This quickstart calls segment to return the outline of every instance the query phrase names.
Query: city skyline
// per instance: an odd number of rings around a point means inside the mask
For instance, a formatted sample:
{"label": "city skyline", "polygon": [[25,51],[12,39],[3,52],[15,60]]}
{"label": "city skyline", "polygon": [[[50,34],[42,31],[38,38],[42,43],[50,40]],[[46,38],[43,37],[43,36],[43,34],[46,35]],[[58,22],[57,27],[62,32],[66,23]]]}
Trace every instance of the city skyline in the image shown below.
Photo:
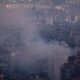
{"label": "city skyline", "polygon": [[[73,63],[70,63],[70,66],[68,61],[71,61],[72,57],[70,56],[76,56],[80,48],[80,0],[0,0],[0,80],[64,80],[60,78],[64,76],[61,73],[61,66],[63,66],[63,70],[62,73],[64,73],[68,75],[64,70],[68,71],[69,70],[71,71],[73,66],[71,64]],[[68,70],[67,64],[70,68]],[[63,65],[67,62],[66,66]],[[69,74],[72,72],[68,72]],[[70,79],[72,80],[76,79],[74,78],[75,79]],[[79,68],[74,68],[77,69]]]}

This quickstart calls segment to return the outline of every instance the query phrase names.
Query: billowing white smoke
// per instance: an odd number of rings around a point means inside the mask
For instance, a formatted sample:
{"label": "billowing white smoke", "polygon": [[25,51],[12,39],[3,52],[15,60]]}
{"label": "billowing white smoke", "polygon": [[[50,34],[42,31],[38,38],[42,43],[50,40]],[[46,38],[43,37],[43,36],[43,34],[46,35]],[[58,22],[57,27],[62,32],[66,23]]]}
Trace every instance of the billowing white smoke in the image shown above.
{"label": "billowing white smoke", "polygon": [[57,42],[47,43],[45,43],[42,39],[41,40],[37,34],[38,31],[37,30],[38,27],[36,26],[36,22],[34,14],[33,15],[32,11],[19,9],[20,10],[16,9],[6,9],[8,10],[3,10],[3,14],[1,13],[0,15],[3,19],[3,23],[2,21],[1,25],[9,25],[8,29],[9,28],[13,28],[13,26],[16,27],[14,26],[19,27],[21,27],[22,31],[23,40],[22,40],[25,46],[23,50],[23,52],[21,52],[15,56],[15,59],[19,66],[21,66],[23,69],[25,66],[25,69],[28,68],[26,69],[30,68],[34,68],[37,66],[34,66],[34,64],[37,60],[47,58],[49,61],[49,71],[52,77],[54,73],[55,79],[55,80],[59,80],[60,76],[60,66],[65,62],[66,62],[68,56],[70,55],[71,51],[69,47],[67,46],[65,47],[64,45],[60,45],[59,42],[55,41]]}

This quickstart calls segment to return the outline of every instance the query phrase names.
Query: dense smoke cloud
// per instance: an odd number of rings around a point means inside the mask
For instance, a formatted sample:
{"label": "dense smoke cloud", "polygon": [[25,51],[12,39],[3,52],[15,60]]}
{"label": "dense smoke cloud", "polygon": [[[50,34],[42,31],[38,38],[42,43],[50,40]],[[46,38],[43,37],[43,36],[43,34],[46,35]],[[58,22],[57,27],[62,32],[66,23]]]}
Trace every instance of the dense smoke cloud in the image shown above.
{"label": "dense smoke cloud", "polygon": [[[37,26],[36,25],[36,19],[34,15],[35,14],[31,12],[33,11],[22,9],[6,9],[1,11],[3,12],[1,14],[0,12],[0,16],[3,20],[0,20],[1,21],[3,22],[1,23],[0,24],[0,25],[4,26],[0,28],[3,28],[4,27],[3,31],[7,32],[3,35],[0,35],[0,36],[4,36],[5,37],[4,40],[6,40],[6,36],[11,34],[10,30],[12,30],[17,36],[17,32],[20,31],[21,35],[21,43],[24,45],[19,49],[23,49],[16,54],[15,53],[15,49],[12,53],[13,60],[12,61],[16,64],[17,62],[17,65],[24,69],[28,70],[30,72],[31,70],[35,72],[35,70],[37,66],[35,66],[35,64],[38,60],[45,59],[45,58],[48,59],[49,63],[48,62],[49,66],[48,64],[50,74],[53,76],[54,73],[55,77],[55,80],[59,80],[60,76],[60,67],[65,61],[66,63],[67,58],[70,54],[71,53],[71,49],[67,46],[65,46],[66,44],[67,43],[61,44],[58,42],[57,41],[48,43],[44,42],[44,40],[40,38],[40,36],[38,34],[38,30],[39,30]],[[14,42],[16,41],[13,39],[9,40]],[[10,38],[14,37],[12,36],[13,37],[8,37]]]}

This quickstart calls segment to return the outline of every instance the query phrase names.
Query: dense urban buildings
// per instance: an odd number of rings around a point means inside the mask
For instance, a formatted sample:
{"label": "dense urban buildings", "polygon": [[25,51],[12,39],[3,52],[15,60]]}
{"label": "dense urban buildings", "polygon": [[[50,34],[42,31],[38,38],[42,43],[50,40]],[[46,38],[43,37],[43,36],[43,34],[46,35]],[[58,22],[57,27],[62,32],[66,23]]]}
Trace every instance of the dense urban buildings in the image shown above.
{"label": "dense urban buildings", "polygon": [[[31,18],[35,23],[35,27],[36,25],[38,29],[36,32],[39,37],[39,39],[43,40],[44,44],[55,44],[57,41],[59,45],[62,45],[67,48],[68,47],[76,52],[71,54],[74,56],[70,56],[68,59],[68,62],[64,64],[61,68],[61,80],[79,80],[80,78],[80,53],[78,53],[76,54],[77,49],[80,45],[79,46],[80,40],[80,0],[0,0],[0,18],[1,20],[0,27],[3,27],[1,31],[0,30],[0,34],[2,34],[2,38],[0,35],[0,44],[1,42],[0,49],[0,80],[57,80],[55,79],[54,70],[54,66],[56,63],[55,61],[54,63],[54,58],[53,58],[55,55],[48,57],[45,59],[38,59],[35,63],[31,65],[31,68],[30,68],[26,66],[27,64],[24,65],[26,67],[22,67],[23,65],[20,67],[20,63],[18,66],[18,59],[17,59],[16,58],[17,55],[21,55],[20,60],[21,58],[20,62],[21,64],[22,57],[22,55],[26,56],[24,54],[26,50],[26,53],[28,54],[29,47],[32,48],[32,45],[30,46],[31,42],[32,43],[32,41],[39,41],[36,38],[31,40],[30,43],[21,43],[21,41],[23,41],[25,35],[21,38],[20,36],[32,30],[32,32],[34,27],[31,27],[33,22],[30,22],[30,17],[33,15],[33,18]],[[27,26],[27,28],[30,25],[31,30],[25,32],[21,27]],[[31,55],[32,55],[37,52],[35,52],[35,48],[29,52],[33,51],[31,52],[33,53],[28,55]],[[35,56],[34,59],[31,57],[25,57],[27,58],[31,58],[31,60],[37,60],[35,59],[38,57],[34,55]],[[25,50],[23,49],[25,44],[28,45],[29,45]],[[7,36],[5,38],[6,31],[9,32]],[[28,60],[23,59],[25,60],[22,63],[22,65],[25,61],[28,62]],[[8,27],[8,25],[10,29],[4,27],[4,26]],[[16,26],[20,27],[16,29],[15,25]],[[31,12],[29,16],[28,18],[29,11],[30,12]],[[54,55],[55,51],[52,50],[54,52],[52,52]],[[46,50],[46,54],[50,52],[49,51],[47,52]],[[59,58],[58,61],[63,59]],[[11,27],[14,27],[14,29],[11,29]],[[30,32],[30,37],[27,38],[29,38],[31,37],[31,33]],[[37,44],[33,44],[34,47]],[[23,30],[23,31],[21,34],[21,30]],[[17,63],[14,62],[17,60],[17,62]],[[41,43],[39,44],[41,47]],[[29,23],[29,24],[28,26],[28,21]],[[19,31],[16,30],[19,29]],[[54,46],[51,46],[50,48]],[[57,53],[60,54],[60,53],[61,52]],[[5,28],[6,30],[3,29]],[[30,69],[29,71],[27,70]],[[25,24],[26,22],[27,24]],[[46,48],[42,48],[44,49]],[[59,56],[58,54],[57,56]],[[18,25],[17,24],[18,22]],[[43,45],[42,46],[44,47]]]}

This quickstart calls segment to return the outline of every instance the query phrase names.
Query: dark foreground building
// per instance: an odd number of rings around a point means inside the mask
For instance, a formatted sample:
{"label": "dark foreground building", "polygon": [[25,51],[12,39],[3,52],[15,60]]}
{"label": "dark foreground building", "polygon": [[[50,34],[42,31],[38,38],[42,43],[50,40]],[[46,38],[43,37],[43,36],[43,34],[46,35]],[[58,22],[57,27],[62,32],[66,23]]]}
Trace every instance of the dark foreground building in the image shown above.
{"label": "dark foreground building", "polygon": [[9,80],[8,76],[9,76],[10,63],[10,54],[8,50],[3,46],[1,46],[0,49],[0,80]]}
{"label": "dark foreground building", "polygon": [[61,80],[80,80],[80,53],[79,51],[76,55],[68,57],[68,61],[69,62],[65,63],[64,64],[61,68]]}

